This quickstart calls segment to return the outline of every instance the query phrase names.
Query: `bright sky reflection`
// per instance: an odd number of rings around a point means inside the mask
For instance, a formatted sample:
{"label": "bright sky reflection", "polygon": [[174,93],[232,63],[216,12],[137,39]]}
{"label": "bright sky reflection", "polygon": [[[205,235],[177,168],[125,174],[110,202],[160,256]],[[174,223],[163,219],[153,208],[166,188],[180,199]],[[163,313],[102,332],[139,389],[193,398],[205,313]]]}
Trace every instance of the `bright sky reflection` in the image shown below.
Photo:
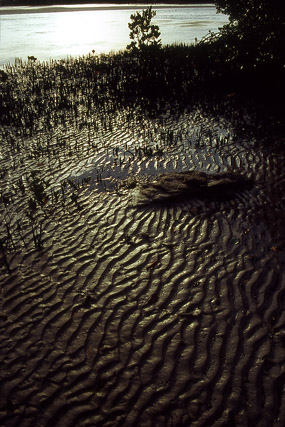
{"label": "bright sky reflection", "polygon": [[95,12],[91,11],[75,13],[71,12],[58,13],[54,14],[54,31],[51,38],[55,45],[59,39],[62,46],[62,53],[68,49],[68,54],[70,55],[82,53],[82,47],[84,46],[84,53],[89,52],[93,49],[101,51],[104,47],[109,45],[115,47],[117,35],[120,32],[119,39],[128,38],[128,28],[120,28],[116,22],[116,20],[109,11],[100,10]]}
{"label": "bright sky reflection", "polygon": [[[57,59],[87,54],[94,49],[96,53],[115,51],[124,49],[129,42],[129,34],[128,23],[130,19],[130,14],[147,6],[135,7],[128,5],[117,6],[111,5],[77,5],[71,7],[65,6],[40,7],[32,8],[26,7],[0,8],[0,65],[10,62],[14,62],[15,57],[26,59],[32,55],[41,60]],[[153,7],[158,12],[153,22],[160,26],[162,44],[179,43],[193,43],[196,36],[198,40],[210,30],[215,31],[227,22],[227,17],[216,13],[214,5],[181,7],[177,6],[161,6]]]}

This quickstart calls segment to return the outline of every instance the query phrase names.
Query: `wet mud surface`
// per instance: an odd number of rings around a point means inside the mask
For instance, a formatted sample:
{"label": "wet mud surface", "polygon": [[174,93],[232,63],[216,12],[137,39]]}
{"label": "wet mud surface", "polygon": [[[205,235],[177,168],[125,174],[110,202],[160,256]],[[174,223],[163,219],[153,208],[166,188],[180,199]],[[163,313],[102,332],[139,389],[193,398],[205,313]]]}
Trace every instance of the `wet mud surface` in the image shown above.
{"label": "wet mud surface", "polygon": [[[0,424],[6,427],[51,426],[239,426],[280,427],[285,424],[284,388],[285,382],[285,332],[284,153],[257,145],[251,140],[236,140],[229,124],[196,111],[186,111],[178,116],[167,115],[156,118],[131,116],[129,111],[123,111],[112,118],[112,129],[58,128],[52,133],[19,139],[17,144],[3,139],[0,150],[2,263],[0,281],[0,355],[1,361]],[[224,172],[239,173],[252,180],[252,186],[223,199],[212,197],[185,197],[168,204],[137,204],[137,193],[141,186],[161,173],[198,171],[210,174]]]}

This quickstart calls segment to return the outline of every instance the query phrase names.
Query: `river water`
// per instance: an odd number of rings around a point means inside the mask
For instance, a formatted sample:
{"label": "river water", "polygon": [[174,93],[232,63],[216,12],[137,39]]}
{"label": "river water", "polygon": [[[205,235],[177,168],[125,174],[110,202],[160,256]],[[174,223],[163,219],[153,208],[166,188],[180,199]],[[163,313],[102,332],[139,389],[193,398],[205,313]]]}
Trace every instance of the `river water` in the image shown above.
{"label": "river water", "polygon": [[[130,19],[130,15],[136,11],[140,11],[148,6],[117,5],[108,4],[102,5],[49,6],[41,7],[0,7],[0,65],[14,62],[15,58],[21,58],[25,60],[32,55],[38,59],[44,61],[52,58],[56,59],[87,54],[93,50],[97,53],[115,51],[124,49],[129,42],[129,34],[128,23]],[[158,13],[152,22],[160,26],[162,44],[183,43],[194,43],[195,39],[199,40],[210,31],[216,31],[227,22],[227,17],[221,14],[217,14],[215,6],[211,4],[197,5],[157,5],[153,8]]]}

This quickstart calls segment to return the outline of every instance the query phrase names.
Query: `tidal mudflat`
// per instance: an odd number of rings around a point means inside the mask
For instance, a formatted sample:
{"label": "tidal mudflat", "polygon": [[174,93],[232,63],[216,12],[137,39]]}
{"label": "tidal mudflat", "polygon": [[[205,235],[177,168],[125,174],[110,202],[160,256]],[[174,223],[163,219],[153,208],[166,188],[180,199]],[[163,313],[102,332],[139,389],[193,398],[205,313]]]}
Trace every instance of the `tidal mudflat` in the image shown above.
{"label": "tidal mudflat", "polygon": [[[232,121],[215,112],[217,107],[200,100],[188,104],[184,96],[182,106],[165,99],[163,93],[151,101],[139,97],[141,86],[129,91],[133,76],[123,77],[124,58],[114,57],[97,59],[92,55],[85,58],[43,64],[33,60],[8,67],[2,76],[0,168],[1,180],[1,277],[0,321],[1,375],[0,412],[1,426],[225,426],[283,426],[285,422],[284,393],[285,256],[284,235],[284,154],[273,141],[268,147],[242,131],[238,134],[234,119],[241,120],[236,111],[232,111]],[[227,172],[249,178],[251,185],[224,197],[201,197],[197,194],[183,197],[170,203],[138,203],[138,196],[162,174],[191,171],[212,175]],[[176,90],[175,81],[168,84],[170,94]],[[115,96],[119,87],[122,96]]]}

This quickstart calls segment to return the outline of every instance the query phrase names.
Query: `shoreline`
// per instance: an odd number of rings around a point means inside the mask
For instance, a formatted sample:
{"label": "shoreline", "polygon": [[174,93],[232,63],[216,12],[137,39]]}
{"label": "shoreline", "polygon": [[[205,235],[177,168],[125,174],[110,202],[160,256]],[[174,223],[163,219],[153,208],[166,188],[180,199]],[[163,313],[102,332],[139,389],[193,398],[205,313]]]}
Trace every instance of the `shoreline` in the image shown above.
{"label": "shoreline", "polygon": [[[0,7],[0,15],[22,14],[43,13],[68,12],[93,11],[116,10],[140,10],[145,7],[149,6],[149,4],[130,4],[122,5],[113,4],[107,5],[101,4],[89,6],[83,4],[79,6],[74,6],[70,5],[66,6],[58,5],[60,6],[24,6],[4,7]],[[157,4],[159,5],[150,4],[154,9],[177,8],[184,9],[182,8],[197,7],[211,7],[215,8],[214,4],[205,4],[190,4],[186,5],[182,4]]]}

